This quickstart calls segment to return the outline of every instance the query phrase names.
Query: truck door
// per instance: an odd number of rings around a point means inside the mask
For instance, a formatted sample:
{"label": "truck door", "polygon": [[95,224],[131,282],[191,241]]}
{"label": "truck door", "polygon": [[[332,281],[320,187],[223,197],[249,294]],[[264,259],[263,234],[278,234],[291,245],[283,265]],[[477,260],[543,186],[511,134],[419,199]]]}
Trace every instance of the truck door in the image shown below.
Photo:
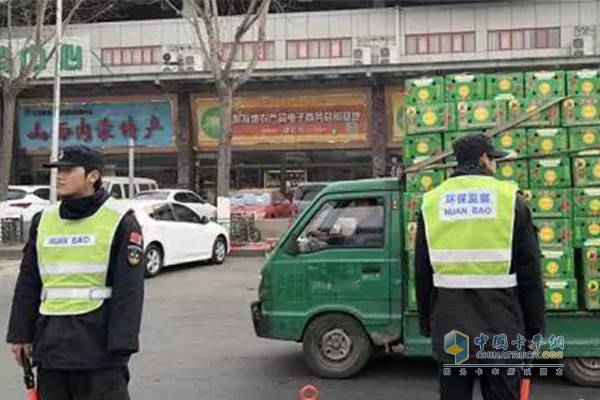
{"label": "truck door", "polygon": [[[303,229],[291,238],[294,251],[284,257],[289,264],[276,269],[274,287],[279,288],[286,288],[286,293],[280,293],[279,299],[286,297],[290,307],[288,311],[303,319],[309,314],[322,310],[349,312],[359,317],[365,324],[368,330],[386,327],[390,324],[390,262],[389,251],[390,231],[389,216],[390,192],[368,194],[341,194],[323,199]],[[287,310],[280,310],[285,314]]]}

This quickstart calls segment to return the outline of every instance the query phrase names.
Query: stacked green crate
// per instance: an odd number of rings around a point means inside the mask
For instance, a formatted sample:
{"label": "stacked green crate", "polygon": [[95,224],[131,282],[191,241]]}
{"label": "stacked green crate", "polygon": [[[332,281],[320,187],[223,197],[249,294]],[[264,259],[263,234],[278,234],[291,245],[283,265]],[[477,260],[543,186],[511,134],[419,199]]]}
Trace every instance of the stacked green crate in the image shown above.
{"label": "stacked green crate", "polygon": [[475,100],[485,100],[485,75],[481,74],[453,74],[444,76],[445,92],[445,102],[455,102]]}
{"label": "stacked green crate", "polygon": [[507,115],[506,102],[499,100],[474,100],[472,101],[461,101],[457,103],[456,110],[456,126],[458,131],[477,129],[486,129],[491,128],[506,121]]}
{"label": "stacked green crate", "polygon": [[525,72],[525,97],[530,98],[543,99],[548,100],[552,98],[560,97],[564,96],[566,92],[565,75],[564,71],[542,71],[538,72]]}
{"label": "stacked green crate", "polygon": [[406,90],[405,105],[411,105],[439,103],[444,103],[444,81],[443,77],[423,77],[425,78],[409,79],[406,80]]}
{"label": "stacked green crate", "polygon": [[499,73],[493,74],[486,75],[486,99],[507,99],[520,98],[524,97],[524,75],[521,73]]}
{"label": "stacked green crate", "polygon": [[570,96],[600,96],[600,71],[596,70],[581,70],[579,71],[567,71],[567,91]]}

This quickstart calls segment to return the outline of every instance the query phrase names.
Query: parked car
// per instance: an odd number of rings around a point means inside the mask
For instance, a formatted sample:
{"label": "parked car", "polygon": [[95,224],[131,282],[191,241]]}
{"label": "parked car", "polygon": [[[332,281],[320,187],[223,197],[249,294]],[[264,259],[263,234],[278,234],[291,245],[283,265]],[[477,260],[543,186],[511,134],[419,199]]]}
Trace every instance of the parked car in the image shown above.
{"label": "parked car", "polygon": [[134,199],[139,200],[153,200],[170,201],[184,204],[198,212],[199,214],[207,216],[209,219],[216,220],[217,211],[216,207],[209,203],[192,191],[187,190],[169,189],[161,189],[155,190],[141,192],[135,195]]}
{"label": "parked car", "polygon": [[185,263],[210,260],[213,264],[222,264],[230,250],[230,242],[228,233],[223,227],[211,221],[205,216],[201,215],[186,205],[170,201],[134,201],[130,203],[140,224],[144,240],[144,266],[148,277],[156,276],[165,267]]}
{"label": "parked car", "polygon": [[247,189],[234,192],[231,197],[231,213],[254,214],[256,219],[285,218],[291,217],[294,213],[294,209],[292,203],[279,191],[271,189]]}
{"label": "parked car", "polygon": [[49,200],[50,194],[49,186],[33,185],[12,185],[8,187],[8,194],[7,201],[0,203],[0,218],[15,217],[22,217],[24,222],[30,222],[35,214],[45,209],[51,204]]}
{"label": "parked car", "polygon": [[[103,186],[112,197],[116,199],[129,199],[129,186],[130,182],[128,177],[123,177],[107,176],[102,178]],[[134,177],[134,195],[140,192],[154,190],[158,190],[158,184],[154,179]]]}
{"label": "parked car", "polygon": [[306,207],[317,195],[322,190],[330,183],[328,182],[307,182],[298,185],[295,190],[292,201],[295,208],[295,212],[298,214],[302,212]]}

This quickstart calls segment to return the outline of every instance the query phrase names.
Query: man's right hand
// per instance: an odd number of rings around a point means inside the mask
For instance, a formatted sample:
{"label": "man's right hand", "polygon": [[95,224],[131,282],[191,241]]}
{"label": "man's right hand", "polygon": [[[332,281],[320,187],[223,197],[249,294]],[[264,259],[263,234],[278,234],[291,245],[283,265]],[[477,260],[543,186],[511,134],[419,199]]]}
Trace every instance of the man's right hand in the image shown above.
{"label": "man's right hand", "polygon": [[29,358],[31,357],[31,344],[12,344],[11,347],[11,351],[13,354],[17,362],[22,367],[25,359],[24,357]]}

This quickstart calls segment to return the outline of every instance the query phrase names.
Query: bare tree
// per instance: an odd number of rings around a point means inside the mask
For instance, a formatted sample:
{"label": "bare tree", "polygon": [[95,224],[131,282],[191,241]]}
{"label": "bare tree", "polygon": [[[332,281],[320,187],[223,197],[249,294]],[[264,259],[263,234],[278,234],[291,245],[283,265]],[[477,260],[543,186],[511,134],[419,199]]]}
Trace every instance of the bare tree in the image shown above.
{"label": "bare tree", "polygon": [[[235,93],[250,77],[256,68],[258,52],[264,48],[266,20],[270,9],[281,8],[281,1],[273,0],[249,0],[245,3],[233,0],[229,1],[217,0],[183,0],[181,10],[170,0],[165,1],[191,24],[201,52],[212,74],[221,110],[220,126],[221,134],[219,138],[218,153],[217,191],[219,209],[229,208],[229,194],[230,186],[233,99]],[[236,56],[240,50],[242,41],[247,40],[247,33],[256,25],[256,37],[250,38],[256,45],[251,58],[241,68],[236,60]],[[233,40],[227,43],[222,42],[223,17],[237,12],[239,22],[234,29]],[[244,4],[246,8],[240,12],[240,4]]]}
{"label": "bare tree", "polygon": [[[6,45],[0,55],[0,81],[3,111],[2,116],[2,132],[0,146],[0,201],[6,199],[8,185],[11,173],[15,132],[14,128],[15,122],[16,102],[19,95],[55,56],[59,56],[55,44],[55,31],[52,27],[57,17],[53,0],[0,0],[0,35]],[[63,24],[67,25],[77,16],[80,21],[92,20],[111,9],[115,0],[64,0],[64,7]],[[40,56],[45,52],[44,58]]]}

